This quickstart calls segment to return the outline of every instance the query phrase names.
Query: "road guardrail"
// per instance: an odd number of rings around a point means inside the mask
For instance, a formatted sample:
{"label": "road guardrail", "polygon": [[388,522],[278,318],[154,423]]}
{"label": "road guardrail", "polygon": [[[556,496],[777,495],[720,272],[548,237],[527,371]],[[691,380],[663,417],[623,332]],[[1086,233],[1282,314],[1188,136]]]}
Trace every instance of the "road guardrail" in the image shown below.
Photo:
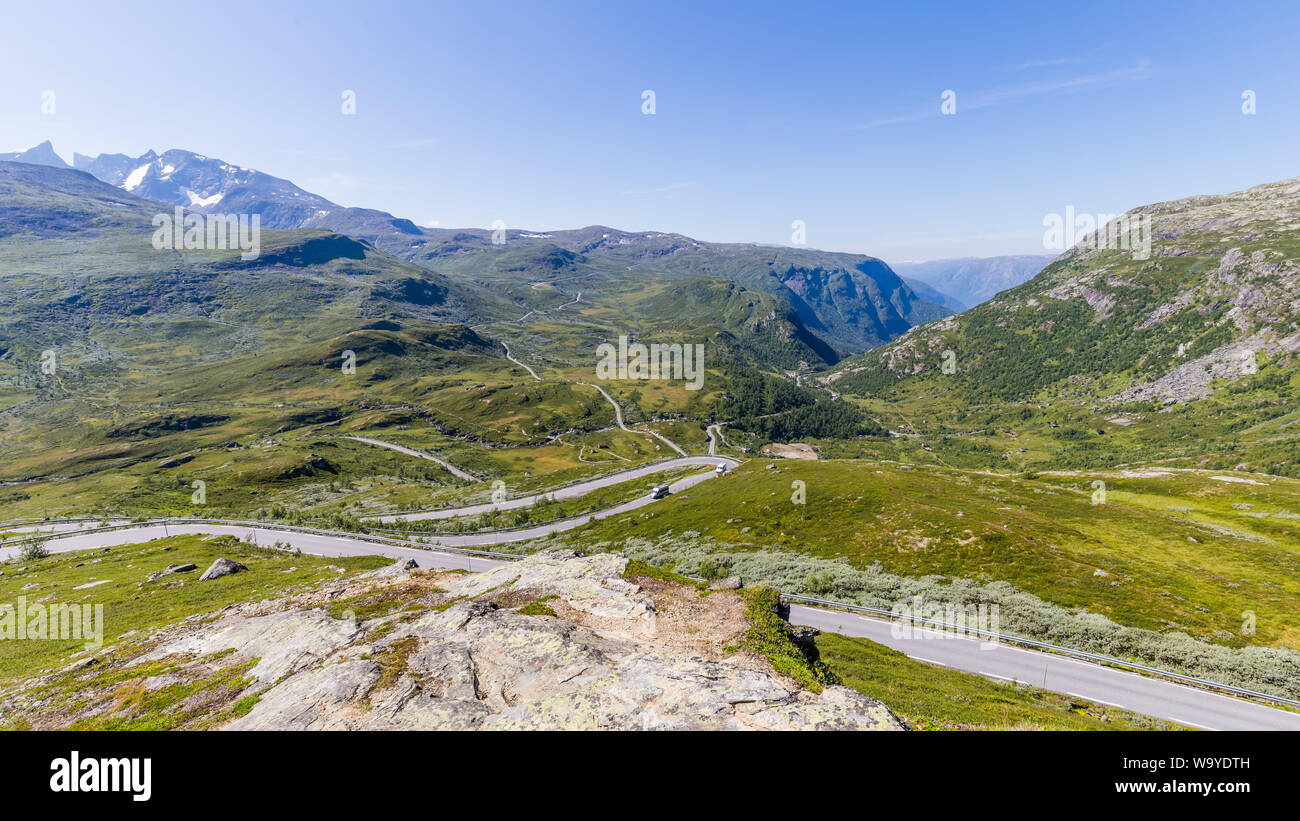
{"label": "road guardrail", "polygon": [[832,608],[867,613],[934,627],[950,629],[995,640],[1018,644],[1084,659],[1098,663],[1141,671],[1187,683],[1257,699],[1262,699],[1294,706],[1300,707],[1300,700],[1252,690],[1170,671],[1103,655],[1074,649],[1022,637],[994,632],[932,619],[902,614],[884,609],[782,593],[782,600],[816,605],[823,609]]}

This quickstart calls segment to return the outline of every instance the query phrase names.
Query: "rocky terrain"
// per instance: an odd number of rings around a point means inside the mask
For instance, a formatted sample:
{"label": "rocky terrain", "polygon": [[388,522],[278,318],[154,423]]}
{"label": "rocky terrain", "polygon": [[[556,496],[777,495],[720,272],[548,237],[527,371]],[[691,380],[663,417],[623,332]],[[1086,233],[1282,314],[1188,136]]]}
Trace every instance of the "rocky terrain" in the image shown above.
{"label": "rocky terrain", "polygon": [[234,729],[902,729],[886,705],[837,685],[804,687],[776,670],[760,647],[774,643],[796,646],[784,621],[779,635],[756,641],[746,593],[712,590],[638,572],[624,556],[556,550],[478,574],[429,571],[401,564],[281,599],[236,605],[168,627],[130,646],[111,647],[41,681],[28,683],[9,707],[27,712],[34,727],[68,727],[121,714],[140,720],[152,709],[188,713],[181,726]]}
{"label": "rocky terrain", "polygon": [[[1218,387],[1253,376],[1269,364],[1293,369],[1300,346],[1300,305],[1295,296],[1300,279],[1294,235],[1300,223],[1300,179],[1290,179],[1224,195],[1195,197],[1137,208],[1125,215],[1131,224],[1149,224],[1150,252],[1146,255],[1109,247],[1092,233],[1030,280],[957,317],[914,328],[899,339],[841,365],[841,374],[870,370],[897,378],[938,371],[939,351],[952,350],[962,361],[956,373],[971,395],[1021,399],[1046,389],[1057,394],[1068,388],[1107,402],[1151,401],[1169,403],[1203,400]],[[891,382],[878,379],[862,386],[878,388]]]}

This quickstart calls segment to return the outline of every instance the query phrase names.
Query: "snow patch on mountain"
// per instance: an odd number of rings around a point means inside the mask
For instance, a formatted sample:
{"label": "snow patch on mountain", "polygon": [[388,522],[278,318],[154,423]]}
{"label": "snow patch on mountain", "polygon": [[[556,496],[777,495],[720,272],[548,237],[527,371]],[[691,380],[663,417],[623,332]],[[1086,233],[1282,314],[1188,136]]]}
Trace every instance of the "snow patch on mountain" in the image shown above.
{"label": "snow patch on mountain", "polygon": [[127,191],[133,191],[141,185],[150,167],[150,164],[146,164],[137,168],[129,174],[121,187]]}

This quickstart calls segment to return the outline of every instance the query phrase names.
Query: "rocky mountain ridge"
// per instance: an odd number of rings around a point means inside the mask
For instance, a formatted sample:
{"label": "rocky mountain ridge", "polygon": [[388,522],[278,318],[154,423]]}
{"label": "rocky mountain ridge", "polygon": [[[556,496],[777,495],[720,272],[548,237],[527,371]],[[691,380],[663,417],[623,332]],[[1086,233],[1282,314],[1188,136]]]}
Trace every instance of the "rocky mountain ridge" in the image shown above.
{"label": "rocky mountain ridge", "polygon": [[[917,376],[938,371],[942,352],[950,349],[961,363],[955,374],[1002,398],[1025,398],[1067,383],[1071,393],[1112,402],[1150,401],[1167,404],[1205,399],[1221,386],[1254,376],[1267,367],[1294,369],[1300,346],[1300,177],[1224,195],[1200,196],[1137,208],[1124,217],[1132,224],[1148,224],[1151,248],[1148,256],[1098,243],[1096,233],[1086,237],[1032,279],[963,314],[912,329],[896,341],[845,364],[843,372]],[[884,388],[889,380],[876,379],[871,384]]]}

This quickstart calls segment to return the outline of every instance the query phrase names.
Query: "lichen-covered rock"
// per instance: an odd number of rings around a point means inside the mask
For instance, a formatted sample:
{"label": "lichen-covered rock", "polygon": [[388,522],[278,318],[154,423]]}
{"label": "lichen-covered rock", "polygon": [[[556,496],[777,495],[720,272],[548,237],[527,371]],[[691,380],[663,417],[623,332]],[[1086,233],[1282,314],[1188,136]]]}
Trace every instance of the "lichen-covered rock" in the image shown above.
{"label": "lichen-covered rock", "polygon": [[753,727],[771,730],[863,730],[900,729],[898,720],[883,703],[843,686],[830,685],[819,694],[800,692],[791,703],[778,705],[752,713],[746,717]]}
{"label": "lichen-covered rock", "polygon": [[463,581],[449,588],[452,593],[471,598],[509,583],[518,589],[535,589],[546,595],[558,596],[575,609],[600,617],[641,620],[648,626],[653,624],[654,604],[651,596],[640,594],[637,586],[622,577],[627,565],[627,557],[615,554],[601,554],[582,556],[575,551],[562,549],[538,553],[522,562],[502,566],[489,571],[464,577]]}
{"label": "lichen-covered rock", "polygon": [[163,643],[149,653],[139,658],[137,662],[157,660],[176,654],[209,655],[233,649],[235,659],[260,659],[250,674],[256,681],[254,688],[264,687],[326,658],[359,636],[361,631],[355,622],[333,618],[319,610],[291,610],[252,618],[237,614],[230,614]]}
{"label": "lichen-covered rock", "polygon": [[409,575],[410,571],[420,568],[415,559],[399,559],[386,567],[364,573],[361,577],[365,579],[376,579],[401,577]]}
{"label": "lichen-covered rock", "polygon": [[[902,729],[884,704],[835,685],[816,694],[777,674],[759,657],[715,649],[708,659],[673,641],[668,620],[661,635],[646,632],[656,613],[656,598],[622,575],[628,560],[616,555],[581,556],[567,550],[542,554],[481,574],[438,579],[445,606],[413,607],[363,623],[334,618],[320,609],[295,609],[249,616],[235,609],[213,622],[197,624],[166,639],[141,660],[227,652],[222,664],[257,662],[248,674],[254,680],[245,693],[261,696],[248,712],[225,725],[228,730],[352,730],[707,729]],[[407,567],[402,578],[383,572],[369,579],[375,590],[390,592],[414,583]],[[735,608],[724,591],[700,600],[692,588],[683,593],[699,607]],[[569,618],[518,612],[525,602],[544,598]],[[690,610],[693,625],[724,622],[699,620],[699,610]]]}

